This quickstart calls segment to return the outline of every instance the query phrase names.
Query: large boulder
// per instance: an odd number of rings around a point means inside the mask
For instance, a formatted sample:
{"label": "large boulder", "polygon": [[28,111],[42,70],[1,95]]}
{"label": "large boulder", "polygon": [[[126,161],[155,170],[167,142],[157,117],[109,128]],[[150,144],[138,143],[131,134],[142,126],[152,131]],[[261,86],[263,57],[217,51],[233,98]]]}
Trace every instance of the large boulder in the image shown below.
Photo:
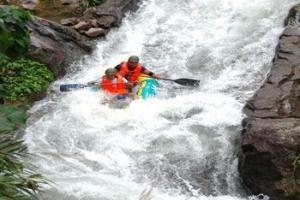
{"label": "large boulder", "polygon": [[81,58],[82,56],[91,52],[93,48],[87,39],[76,31],[71,28],[63,26],[63,25],[37,17],[33,17],[32,21],[28,23],[28,27],[30,31],[30,35],[31,43],[29,48],[28,55],[31,58],[39,61],[43,63],[47,64],[57,77],[64,75],[65,71],[65,67],[70,65],[72,63],[77,59]]}
{"label": "large boulder", "polygon": [[252,193],[257,194],[262,193],[270,196],[272,200],[300,200],[300,166],[293,165],[294,161],[300,153],[300,24],[299,18],[300,4],[291,9],[289,17],[286,20],[287,27],[281,36],[277,50],[271,70],[264,84],[247,103],[244,110],[248,117],[243,121],[242,142],[242,151],[239,160],[239,170],[245,185]]}

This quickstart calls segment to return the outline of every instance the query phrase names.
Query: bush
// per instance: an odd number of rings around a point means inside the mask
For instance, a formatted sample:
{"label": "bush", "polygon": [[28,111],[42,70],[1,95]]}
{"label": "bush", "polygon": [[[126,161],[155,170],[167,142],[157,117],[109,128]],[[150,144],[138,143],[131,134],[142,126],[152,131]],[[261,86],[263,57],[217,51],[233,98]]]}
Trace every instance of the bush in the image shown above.
{"label": "bush", "polygon": [[91,6],[96,6],[102,3],[104,1],[102,0],[88,0],[88,1],[89,6],[93,7]]}
{"label": "bush", "polygon": [[0,133],[4,133],[13,131],[21,126],[25,123],[26,119],[26,111],[25,107],[17,107],[10,105],[0,105]]}
{"label": "bush", "polygon": [[30,60],[22,58],[14,61],[11,61],[6,57],[0,61],[1,68],[0,69],[0,83],[4,88],[5,94],[5,99],[13,101],[25,101],[26,97],[33,93],[37,93],[41,92],[47,88],[49,84],[54,78],[53,73],[43,64]]}
{"label": "bush", "polygon": [[0,9],[0,51],[2,52],[10,57],[17,57],[25,54],[27,51],[29,45],[30,39],[27,27],[25,23],[31,19],[29,12],[15,6],[1,6]]}
{"label": "bush", "polygon": [[14,140],[10,134],[6,133],[0,133],[0,195],[0,199],[7,200],[31,200],[36,196],[36,192],[39,188],[38,184],[46,183],[45,179],[39,174],[25,167],[24,163],[20,162],[20,157],[23,157],[25,155],[26,147],[22,140]]}
{"label": "bush", "polygon": [[40,190],[39,185],[43,184],[47,184],[46,180],[39,174],[27,168],[23,162],[19,161],[22,156],[23,158],[26,154],[26,147],[22,140],[16,140],[11,132],[15,130],[20,126],[24,124],[26,120],[26,109],[22,107],[17,107],[10,105],[0,105],[0,199],[7,200],[29,200],[35,198],[35,192]]}

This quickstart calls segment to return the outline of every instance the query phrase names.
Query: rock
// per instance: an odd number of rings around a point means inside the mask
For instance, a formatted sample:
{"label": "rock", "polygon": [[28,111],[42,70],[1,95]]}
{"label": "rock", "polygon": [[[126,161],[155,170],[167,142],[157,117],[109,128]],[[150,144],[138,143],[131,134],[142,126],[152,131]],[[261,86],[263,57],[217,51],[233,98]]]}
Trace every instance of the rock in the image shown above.
{"label": "rock", "polygon": [[[98,6],[87,9],[79,19],[81,21],[83,21],[90,22],[91,26],[95,28],[96,27],[100,27],[108,30],[104,33],[106,34],[112,27],[114,27],[118,26],[121,22],[122,19],[129,10],[133,11],[137,9],[139,0],[108,0]],[[74,28],[76,29],[80,32],[82,32],[80,28]],[[99,34],[97,37],[105,36],[103,34]],[[93,20],[96,19],[97,23]],[[83,33],[86,34],[86,32]]]}
{"label": "rock", "polygon": [[60,22],[60,24],[67,26],[70,26],[75,25],[76,21],[76,19],[77,18],[74,17],[70,18],[62,19]]}
{"label": "rock", "polygon": [[[33,17],[33,19],[28,25],[30,32],[31,42],[28,54],[29,57],[49,65],[49,66],[57,77],[65,74],[65,68],[84,55],[89,53],[92,51],[93,47],[85,35],[93,38],[104,36],[109,30],[111,28],[120,24],[122,17],[130,10],[137,10],[139,0],[106,0],[103,4],[89,9],[86,11],[82,17],[75,19],[71,18],[62,20],[61,23],[67,25],[76,24],[74,28],[66,27],[57,23],[37,17]],[[79,0],[61,0],[61,4],[65,4],[67,8],[79,5]],[[52,4],[43,4],[41,8],[46,9],[43,6],[52,6]],[[99,28],[99,23],[103,28]]]}
{"label": "rock", "polygon": [[283,33],[283,36],[300,36],[300,27],[289,27],[285,29]]}
{"label": "rock", "polygon": [[113,26],[117,24],[116,21],[117,23],[117,18],[114,16],[104,16],[100,18],[97,21],[100,27],[107,28],[113,27]]}
{"label": "rock", "polygon": [[291,9],[290,14],[291,18],[287,18],[288,24],[280,39],[272,68],[264,84],[247,103],[244,110],[247,116],[243,124],[242,141],[241,145],[242,151],[239,157],[239,170],[242,178],[246,186],[252,193],[257,194],[262,193],[269,196],[273,200],[300,200],[300,176],[295,176],[300,173],[298,168],[294,172],[293,164],[294,160],[300,153],[300,60],[300,26],[298,17],[300,16],[300,4]]}
{"label": "rock", "polygon": [[92,19],[90,22],[91,26],[95,28],[100,26],[98,24],[97,22],[97,19]]}
{"label": "rock", "polygon": [[36,7],[35,6],[34,14],[42,18],[43,18],[57,22],[60,22],[60,20],[70,17],[78,17],[78,15],[82,14],[84,8],[80,5],[81,0],[40,0]]}
{"label": "rock", "polygon": [[35,9],[37,6],[39,2],[39,0],[0,0],[0,6],[3,5],[15,5],[31,11],[35,11]]}
{"label": "rock", "polygon": [[[296,185],[295,180],[294,172],[292,164],[297,155],[298,147],[295,143],[300,140],[300,133],[299,135],[300,127],[300,119],[259,119],[252,118],[247,120],[243,135],[242,143],[243,143],[242,149],[244,154],[241,158],[239,168],[244,182],[250,189],[253,193],[258,194],[262,193],[272,197],[270,198],[276,200],[295,199],[299,199],[299,186]],[[300,180],[300,176],[296,178]]]}
{"label": "rock", "polygon": [[64,5],[78,4],[79,4],[78,1],[79,0],[61,0],[61,4]]}
{"label": "rock", "polygon": [[37,0],[24,0],[22,1],[21,2],[21,6],[26,9],[29,10],[33,11],[37,5],[39,1]]}
{"label": "rock", "polygon": [[88,30],[90,28],[90,24],[85,21],[81,21],[75,25],[74,28],[79,31],[82,30]]}
{"label": "rock", "polygon": [[93,38],[99,36],[104,36],[106,34],[106,30],[101,28],[90,28],[86,33],[85,31],[85,35],[89,36],[87,37],[91,37]]}
{"label": "rock", "polygon": [[37,17],[33,17],[32,21],[28,23],[28,27],[30,31],[30,36],[31,42],[28,53],[28,57],[41,62],[47,64],[57,77],[64,75],[65,71],[65,68],[84,55],[90,53],[94,47],[88,42],[88,39],[75,31],[71,28],[63,26],[57,23],[53,22]]}
{"label": "rock", "polygon": [[[0,0],[0,5],[8,5],[8,4],[7,0]],[[1,104],[1,103],[0,102],[0,104]]]}
{"label": "rock", "polygon": [[296,36],[282,36],[280,39],[280,43],[289,43],[296,44],[298,41],[298,37]]}
{"label": "rock", "polygon": [[299,14],[300,10],[300,5],[298,5],[294,6],[294,7],[290,9],[288,16],[285,20],[285,25],[288,26],[293,26],[299,24],[300,20],[300,18],[298,14]]}

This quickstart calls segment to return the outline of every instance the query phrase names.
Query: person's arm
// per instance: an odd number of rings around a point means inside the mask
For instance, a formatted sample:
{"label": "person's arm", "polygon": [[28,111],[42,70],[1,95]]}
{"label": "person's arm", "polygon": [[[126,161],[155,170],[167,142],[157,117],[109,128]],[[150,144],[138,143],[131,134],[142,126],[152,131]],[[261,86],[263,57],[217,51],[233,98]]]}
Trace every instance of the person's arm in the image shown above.
{"label": "person's arm", "polygon": [[142,71],[141,72],[145,74],[150,76],[151,77],[155,78],[159,78],[159,76],[155,74],[151,71],[150,71],[144,67],[142,67]]}

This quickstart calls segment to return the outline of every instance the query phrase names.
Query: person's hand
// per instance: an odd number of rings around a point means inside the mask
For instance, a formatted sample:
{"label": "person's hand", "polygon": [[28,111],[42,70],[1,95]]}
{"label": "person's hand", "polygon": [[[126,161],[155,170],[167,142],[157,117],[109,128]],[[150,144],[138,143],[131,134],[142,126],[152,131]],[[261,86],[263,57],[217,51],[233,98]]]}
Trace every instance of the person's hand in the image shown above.
{"label": "person's hand", "polygon": [[134,87],[139,84],[139,81],[135,81],[134,83],[133,81],[133,87]]}
{"label": "person's hand", "polygon": [[126,87],[129,89],[131,89],[135,86],[133,84],[128,82],[127,84],[126,82]]}
{"label": "person's hand", "polygon": [[98,82],[96,81],[91,81],[87,83],[88,86],[92,86],[98,84]]}
{"label": "person's hand", "polygon": [[152,77],[158,79],[160,78],[160,76],[156,74],[153,74]]}

